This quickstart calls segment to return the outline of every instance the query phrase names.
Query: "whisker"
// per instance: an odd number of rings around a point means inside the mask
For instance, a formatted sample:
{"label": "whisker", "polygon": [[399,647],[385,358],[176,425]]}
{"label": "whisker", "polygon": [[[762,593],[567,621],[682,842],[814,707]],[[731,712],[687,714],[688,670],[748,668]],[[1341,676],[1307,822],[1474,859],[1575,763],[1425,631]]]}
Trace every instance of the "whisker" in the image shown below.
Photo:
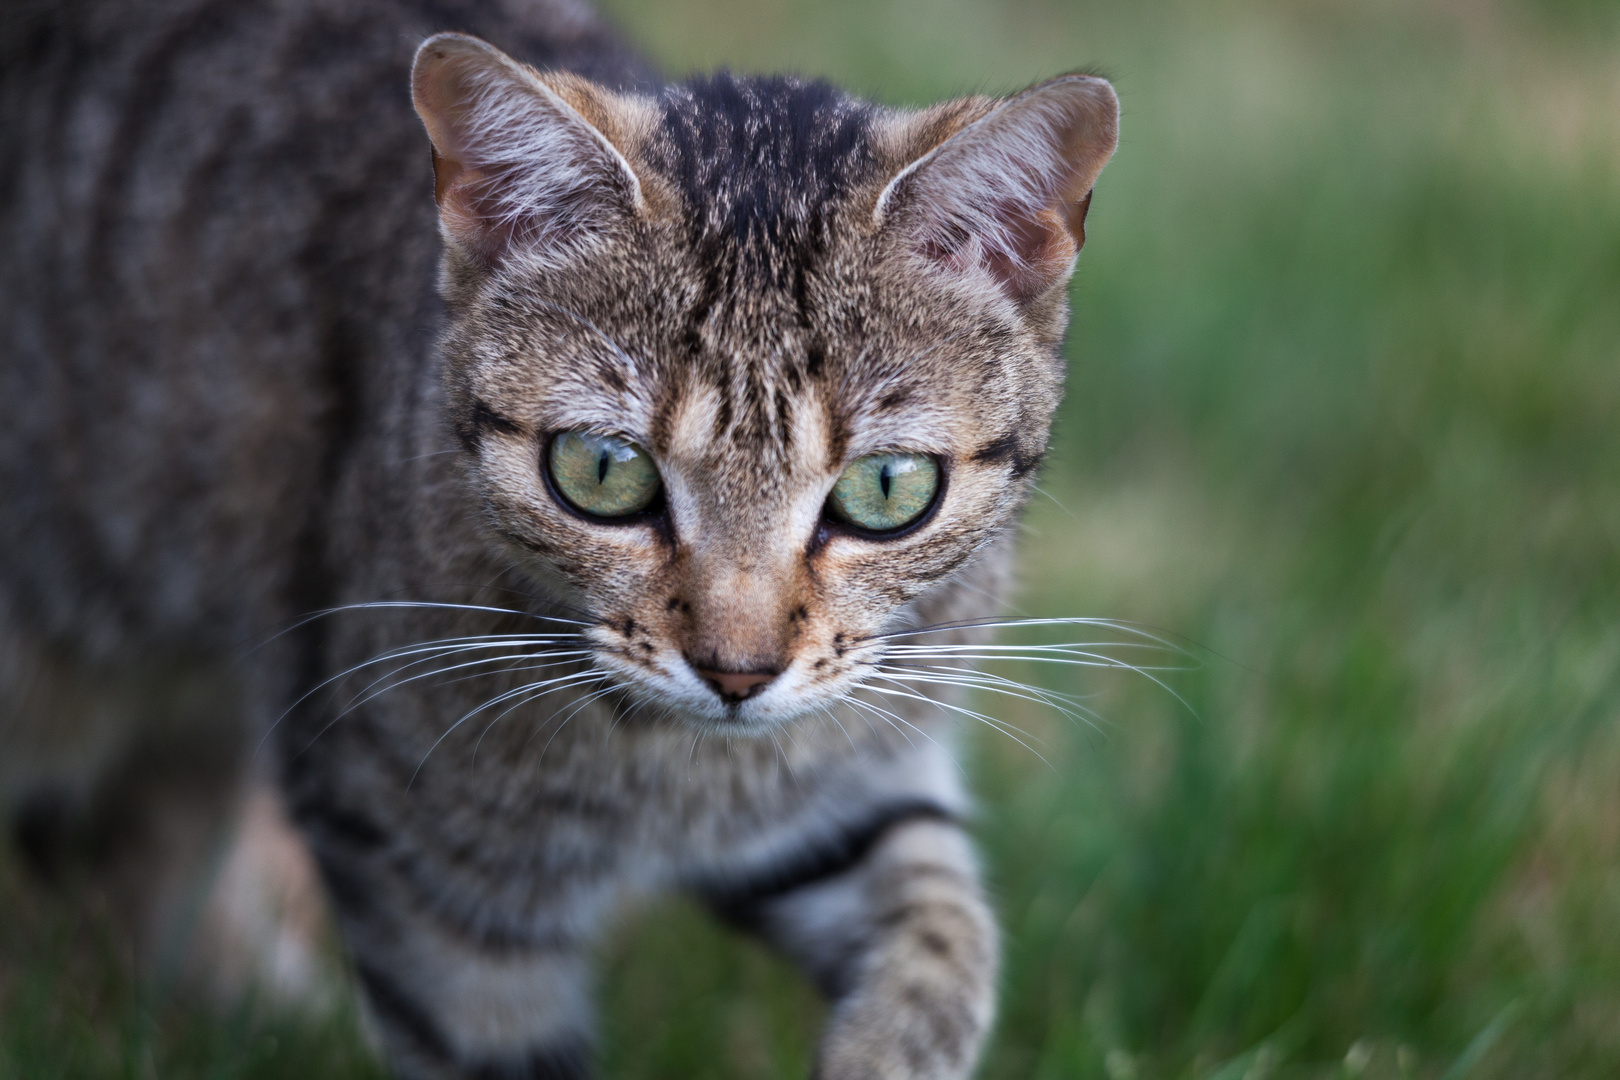
{"label": "whisker", "polygon": [[[449,679],[438,685],[447,686],[478,679],[487,679],[495,676],[550,669],[560,666],[580,663],[579,657],[588,657],[593,654],[589,651],[581,651],[576,653],[558,654],[538,653],[519,656],[495,658],[477,663],[503,663],[509,665],[484,672],[478,672]],[[557,657],[550,662],[529,664],[519,662],[546,656]],[[427,672],[424,678],[444,672]]]}
{"label": "whisker", "polygon": [[778,763],[786,767],[789,776],[796,785],[797,779],[791,761],[784,752],[781,743],[780,734],[783,729],[774,728],[770,732]]}
{"label": "whisker", "polygon": [[[494,584],[509,571],[497,571],[490,579],[480,583],[456,582],[446,582],[442,581],[426,583],[417,588],[471,589],[476,593],[498,593],[514,596],[549,609],[555,609],[562,614],[576,616],[586,625],[599,625],[601,621],[589,611],[550,596],[538,594],[527,590]],[[390,599],[386,594],[378,599]]]}
{"label": "whisker", "polygon": [[834,709],[827,705],[823,704],[816,707],[822,713],[836,725],[845,736],[850,745],[852,752],[859,753],[858,748],[849,732],[838,718]]}
{"label": "whisker", "polygon": [[[857,717],[867,724],[869,732],[876,737],[877,731],[871,716],[864,712],[852,713],[852,716]],[[849,704],[853,710],[857,703],[855,699],[851,698],[847,698],[837,704]]]}
{"label": "whisker", "polygon": [[1087,705],[1077,696],[1007,678],[974,668],[964,668],[942,665],[925,665],[921,670],[988,680],[1040,696],[1044,702],[1060,708],[1071,708],[1090,718],[1084,721],[1098,727],[1103,721],[1101,715]]}
{"label": "whisker", "polygon": [[1091,626],[1112,629],[1154,642],[1174,651],[1185,652],[1183,648],[1170,641],[1159,631],[1126,621],[1092,617],[1069,617],[1008,619],[999,617],[944,622],[907,630],[866,636],[862,641],[888,640],[959,629],[999,629],[1046,626]]}
{"label": "whisker", "polygon": [[[600,681],[606,683],[602,690],[579,700],[559,724],[557,730],[552,733],[553,740],[563,726],[588,704],[607,693],[619,688],[619,684],[609,672],[600,672]],[[538,728],[526,742],[525,746],[532,742],[539,732]],[[541,759],[542,761],[546,748],[542,748]],[[549,739],[545,747],[549,747],[551,740]]]}
{"label": "whisker", "polygon": [[[333,716],[297,751],[298,755],[305,753],[322,737],[345,717],[377,697],[412,682],[483,663],[509,661],[524,658],[520,657],[500,657],[490,660],[469,662],[418,674],[392,683],[351,702]],[[374,687],[381,679],[369,685]]]}
{"label": "whisker", "polygon": [[[900,725],[904,724],[907,727],[915,727],[901,717],[872,703],[853,697],[844,699],[850,706],[868,710],[876,715],[905,738],[910,746],[915,747],[910,737]],[[871,726],[870,718],[867,723]]]}
{"label": "whisker", "polygon": [[[379,655],[352,667],[317,686],[316,691],[373,665],[414,656],[420,657],[392,670],[389,674],[395,674],[440,658],[499,649],[512,649],[583,643],[577,636],[552,640],[533,638],[517,638],[505,641],[458,645],[437,645],[425,647],[403,648]],[[584,649],[560,652],[548,650],[541,652],[525,653],[517,656],[505,655],[490,657],[480,662],[497,662],[508,659],[521,659],[544,655],[589,655],[593,650]]]}
{"label": "whisker", "polygon": [[[845,700],[865,706],[874,710],[887,719],[892,725],[897,722],[914,731],[942,750],[947,750],[933,736],[926,731],[899,714],[880,707],[873,703],[850,697]],[[869,683],[863,687],[877,693],[884,694],[892,692],[881,687],[873,686]],[[932,699],[918,695],[909,695],[903,694],[899,696],[913,696],[920,700],[934,704],[941,704]]]}
{"label": "whisker", "polygon": [[394,674],[440,655],[449,655],[460,650],[459,643],[466,643],[466,652],[482,648],[500,648],[559,643],[585,640],[575,633],[551,635],[481,635],[439,639],[400,647],[386,651],[350,667],[330,677],[303,693],[288,706],[268,728],[255,749],[255,755],[279,725],[299,706],[320,691],[370,666],[414,655],[430,654],[424,660],[416,661],[395,670]]}
{"label": "whisker", "polygon": [[573,682],[596,678],[600,673],[589,671],[581,673],[577,672],[536,683],[531,683],[500,694],[466,713],[447,728],[429,748],[417,766],[406,786],[407,792],[433,752],[439,745],[469,719],[486,710],[513,698],[528,694],[543,687],[551,686],[554,690]]}
{"label": "whisker", "polygon": [[[984,723],[1013,739],[1051,768],[1051,763],[1038,751],[1021,737],[1035,738],[1028,733],[967,708],[902,689],[875,686],[867,684],[869,688],[878,693],[909,698],[950,710]],[[888,678],[884,676],[876,676],[881,679]]]}
{"label": "whisker", "polygon": [[[544,746],[536,763],[537,767],[542,762],[549,747],[566,724],[589,704],[619,688],[610,674],[603,672],[600,677],[607,685],[579,700],[567,715],[563,717]],[[533,740],[534,734],[528,739],[525,746]],[[589,685],[588,680],[580,685]]]}
{"label": "whisker", "polygon": [[397,463],[401,464],[411,463],[434,457],[458,453],[460,448],[451,448],[438,451],[429,452],[400,459]]}
{"label": "whisker", "polygon": [[990,652],[1050,652],[1104,655],[1100,650],[1110,649],[1158,652],[1176,652],[1161,645],[1147,642],[1126,642],[1092,641],[1091,642],[1031,643],[1008,644],[991,642],[929,645],[905,643],[888,645],[886,650],[893,655],[905,655],[913,652],[926,653],[940,653],[979,650]]}
{"label": "whisker", "polygon": [[[393,671],[372,683],[338,713],[327,726],[379,696],[413,682],[473,667],[532,659],[544,656],[555,657],[557,665],[566,662],[573,658],[591,656],[591,650],[574,650],[563,653],[537,653],[514,656],[491,657],[464,662],[424,672],[391,682],[379,689],[371,690],[400,672],[421,663],[429,662],[438,657],[429,657]],[[497,671],[466,676],[461,678],[477,678],[502,672]],[[502,670],[527,670],[531,668],[555,666],[554,664],[541,664],[523,668]]]}
{"label": "whisker", "polygon": [[1049,650],[1066,653],[1070,657],[1032,655],[1013,652],[989,653],[976,653],[964,651],[947,651],[891,652],[886,656],[896,660],[959,659],[987,662],[1016,660],[1032,663],[1053,663],[1104,669],[1129,670],[1145,674],[1150,671],[1181,672],[1197,669],[1186,665],[1151,665],[1133,664],[1120,658],[1085,650]]}
{"label": "whisker", "polygon": [[878,669],[890,678],[903,681],[955,686],[967,689],[977,689],[996,693],[1052,708],[1077,722],[1090,723],[1088,719],[1074,712],[1066,703],[1040,688],[995,677],[973,678],[968,676],[984,674],[960,669],[966,674],[924,674],[913,670],[902,673],[887,669]]}
{"label": "whisker", "polygon": [[[517,709],[534,701],[552,691],[548,689],[523,698],[506,708],[486,725],[476,740],[472,756],[472,766],[476,767],[477,754],[484,738],[499,721]],[[583,678],[576,683],[568,685],[586,685],[595,680]],[[604,673],[596,673],[601,678],[608,678]],[[582,675],[593,674],[585,671]],[[555,687],[560,690],[565,687]]]}
{"label": "whisker", "polygon": [[[1184,697],[1162,679],[1155,675],[1154,671],[1185,671],[1190,669],[1183,666],[1146,666],[1132,664],[1118,658],[1074,648],[1052,647],[1055,651],[1068,652],[1068,656],[1030,655],[1013,652],[986,654],[941,650],[936,654],[941,658],[947,658],[990,661],[1016,659],[1024,662],[1065,664],[1074,666],[1132,671],[1149,680],[1169,694],[1193,715],[1198,713]],[[895,654],[909,658],[930,658],[931,653]],[[1074,659],[1075,655],[1085,659]]]}
{"label": "whisker", "polygon": [[[966,770],[946,746],[941,744],[925,731],[908,721],[897,713],[872,703],[851,696],[842,700],[846,703],[875,713],[892,727],[906,737],[909,745],[915,745],[898,725],[902,724],[913,729],[941,750],[963,776],[967,776]],[[871,719],[864,712],[861,714],[875,734],[876,730],[871,723]],[[883,688],[869,686],[865,688],[877,693],[884,693]]]}
{"label": "whisker", "polygon": [[623,721],[627,723],[643,715],[644,712],[654,704],[651,700],[644,698],[636,701],[630,709],[622,714]]}
{"label": "whisker", "polygon": [[1078,522],[1081,519],[1063,503],[1053,495],[1038,484],[1031,483],[1031,488],[1039,494],[1049,500],[1072,519]]}
{"label": "whisker", "polygon": [[399,608],[460,610],[516,616],[524,618],[584,627],[597,625],[595,621],[570,619],[555,616],[541,615],[529,611],[485,605],[476,605],[442,602],[379,600],[342,605],[316,611],[306,615],[261,641],[243,655],[250,655],[286,635],[320,619],[350,611]]}
{"label": "whisker", "polygon": [[479,605],[444,602],[381,600],[342,605],[326,609],[309,617],[314,618],[355,610],[390,609],[436,609],[472,611],[495,614],[512,615],[542,621],[578,626],[591,626],[597,624],[591,621],[565,618],[557,616],[542,615],[527,611],[490,605]]}

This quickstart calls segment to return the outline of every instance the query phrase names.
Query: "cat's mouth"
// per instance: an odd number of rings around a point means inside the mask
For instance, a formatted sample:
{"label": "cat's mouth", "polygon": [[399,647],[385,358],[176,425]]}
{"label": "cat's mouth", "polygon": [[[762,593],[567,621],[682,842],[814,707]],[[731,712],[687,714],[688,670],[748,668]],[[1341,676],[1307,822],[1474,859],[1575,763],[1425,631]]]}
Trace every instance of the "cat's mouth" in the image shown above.
{"label": "cat's mouth", "polygon": [[690,658],[672,647],[658,655],[632,657],[617,649],[599,651],[596,664],[609,673],[630,697],[661,710],[678,721],[709,729],[720,728],[736,734],[762,733],[827,709],[847,696],[859,683],[851,663],[838,663],[838,670],[831,670],[830,658],[819,662],[798,656],[776,669],[735,670],[701,658]]}

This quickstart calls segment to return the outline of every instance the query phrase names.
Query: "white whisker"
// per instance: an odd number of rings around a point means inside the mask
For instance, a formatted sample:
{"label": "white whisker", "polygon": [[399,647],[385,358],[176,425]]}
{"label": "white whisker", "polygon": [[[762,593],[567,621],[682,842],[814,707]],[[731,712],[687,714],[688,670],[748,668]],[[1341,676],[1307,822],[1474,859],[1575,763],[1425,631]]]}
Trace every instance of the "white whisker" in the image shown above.
{"label": "white whisker", "polygon": [[859,753],[858,748],[850,734],[839,719],[834,708],[824,704],[818,706],[818,711],[822,713],[835,724],[844,735],[849,743],[852,752]]}
{"label": "white whisker", "polygon": [[429,748],[417,766],[406,786],[408,792],[428,759],[440,744],[469,719],[482,712],[512,698],[530,694],[543,687],[561,688],[571,682],[578,682],[593,679],[602,673],[592,671],[572,673],[536,683],[531,683],[500,694],[466,713],[447,728]]}
{"label": "white whisker", "polygon": [[553,635],[486,635],[441,639],[404,646],[381,653],[329,677],[296,698],[269,726],[255,749],[255,755],[279,725],[299,706],[320,691],[370,666],[414,655],[430,654],[427,659],[456,652],[460,643],[485,642],[481,645],[469,644],[465,648],[470,651],[482,648],[501,648],[532,644],[539,645],[583,640],[577,633],[566,633]]}
{"label": "white whisker", "polygon": [[[352,700],[326,723],[311,741],[310,745],[345,716],[378,697],[410,683],[447,674],[454,671],[484,665],[530,659],[546,655],[564,657],[557,660],[557,664],[568,662],[568,657],[591,656],[591,650],[580,650],[565,654],[529,654],[521,656],[503,656],[465,662],[424,672],[388,683],[379,689],[371,690],[405,668],[398,669],[369,684],[363,695]],[[466,677],[485,677],[503,672],[493,671]],[[549,667],[555,664],[545,664],[532,667]],[[407,667],[428,661],[424,660],[415,662]]]}
{"label": "white whisker", "polygon": [[[306,752],[322,737],[347,715],[377,697],[407,683],[442,674],[460,667],[470,666],[465,664],[446,669],[437,669],[408,678],[388,685],[379,690],[351,703],[329,719],[299,750],[298,755]],[[502,660],[521,659],[510,657],[496,658]]]}
{"label": "white whisker", "polygon": [[[907,738],[908,744],[914,745],[897,724],[902,724],[917,732],[944,752],[946,756],[963,776],[967,776],[966,770],[950,751],[936,740],[927,732],[913,724],[897,713],[868,701],[861,700],[854,697],[844,698],[845,703],[874,712]],[[875,693],[889,693],[882,688],[869,685],[865,688]],[[925,699],[930,703],[938,704],[929,699]],[[868,717],[867,721],[870,727],[871,722]]]}
{"label": "white whisker", "polygon": [[597,625],[593,621],[572,619],[537,614],[529,611],[485,605],[473,605],[443,602],[396,601],[370,601],[337,606],[313,612],[298,619],[288,626],[265,639],[248,651],[249,655],[290,633],[317,620],[349,611],[400,608],[460,610],[518,616],[518,617],[585,627]]}
{"label": "white whisker", "polygon": [[[934,705],[940,708],[948,709],[983,723],[1013,739],[1051,768],[1051,763],[1037,750],[1021,737],[1035,738],[1028,733],[970,709],[903,689],[874,686],[868,683],[869,688],[878,693],[908,698]],[[887,679],[887,676],[876,676],[881,679]]]}
{"label": "white whisker", "polygon": [[[869,702],[853,697],[847,697],[844,701],[851,706],[868,710],[876,715],[906,739],[909,745],[916,746],[900,725],[903,724],[907,727],[915,727],[898,715]],[[869,727],[871,722],[868,717]]]}
{"label": "white whisker", "polygon": [[1039,696],[1043,702],[1062,711],[1075,710],[1084,716],[1070,716],[1102,731],[1103,718],[1076,696],[993,674],[974,668],[962,668],[940,665],[925,665],[922,670],[991,681],[999,685],[1028,692]]}
{"label": "white whisker", "polygon": [[[475,743],[472,756],[472,765],[476,767],[477,755],[483,739],[499,721],[517,709],[557,689],[562,689],[569,685],[587,685],[596,680],[588,678],[582,678],[575,682],[541,691],[522,698],[502,711],[484,727]],[[595,674],[604,679],[608,677],[603,673],[582,672],[581,675]]]}
{"label": "white whisker", "polygon": [[1134,663],[1121,657],[1080,649],[1028,653],[1009,651],[987,652],[973,652],[965,650],[950,650],[903,652],[891,652],[884,658],[895,661],[930,660],[963,660],[980,662],[1009,661],[1021,661],[1030,663],[1065,664],[1069,666],[1139,671],[1181,672],[1196,669],[1187,665]]}
{"label": "white whisker", "polygon": [[[574,707],[561,719],[544,746],[537,761],[537,765],[543,761],[545,754],[556,737],[569,721],[589,704],[600,697],[618,688],[618,685],[609,673],[601,672],[598,679],[607,683],[601,690],[595,691],[576,702]],[[525,743],[526,748],[540,732],[538,726]],[[592,680],[584,680],[580,685],[589,685]]]}
{"label": "white whisker", "polygon": [[[1014,660],[1031,663],[1065,664],[1072,666],[1129,671],[1141,675],[1171,695],[1185,708],[1196,715],[1196,711],[1173,687],[1153,673],[1191,670],[1185,666],[1139,665],[1082,648],[1065,646],[1037,647],[1046,649],[1048,655],[1030,655],[1018,650],[1023,647],[1011,646],[986,648],[1007,650],[994,652],[970,652],[965,650],[976,647],[964,646],[914,652],[902,652],[897,649],[891,654],[897,659],[926,659],[933,658],[989,661]],[[1066,655],[1049,655],[1052,651]]]}
{"label": "white whisker", "polygon": [[1173,651],[1186,653],[1185,649],[1168,640],[1158,632],[1125,621],[1094,617],[1012,618],[991,617],[940,623],[908,630],[867,636],[864,641],[887,640],[964,629],[1004,629],[1047,626],[1083,626],[1100,627],[1115,630],[1154,642]]}
{"label": "white whisker", "polygon": [[924,673],[916,670],[881,668],[880,672],[889,678],[903,681],[952,686],[993,692],[1052,708],[1077,722],[1090,723],[1088,719],[1071,710],[1067,703],[1050,692],[1025,684],[962,669],[963,674]]}

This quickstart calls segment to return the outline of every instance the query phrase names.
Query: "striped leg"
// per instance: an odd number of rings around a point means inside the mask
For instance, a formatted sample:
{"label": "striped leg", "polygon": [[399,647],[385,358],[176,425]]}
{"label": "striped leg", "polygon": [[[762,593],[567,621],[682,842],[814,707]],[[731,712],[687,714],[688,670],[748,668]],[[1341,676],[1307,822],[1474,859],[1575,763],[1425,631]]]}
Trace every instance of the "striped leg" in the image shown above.
{"label": "striped leg", "polygon": [[369,1010],[397,1076],[403,1080],[580,1080],[590,1075],[590,1022],[588,957],[583,949],[479,946],[415,918],[385,935],[376,923],[360,929],[349,924],[348,940]]}
{"label": "striped leg", "polygon": [[911,810],[848,837],[838,852],[765,882],[749,896],[739,891],[716,898],[723,915],[756,929],[803,966],[835,1002],[819,1051],[818,1080],[951,1080],[969,1075],[992,1018],[998,955],[995,927],[980,887],[970,845],[958,826],[937,812]]}
{"label": "striped leg", "polygon": [[[312,843],[371,1019],[398,1080],[582,1080],[590,1074],[592,1020],[588,942],[561,929],[565,919],[546,920],[545,911],[531,909],[523,930],[452,915],[457,897],[477,894],[478,884],[457,878],[447,867],[435,867],[420,876],[434,885],[430,893],[387,856],[393,845],[369,815],[331,798],[329,789],[320,789],[321,798],[306,796],[299,804],[301,822]],[[548,921],[556,930],[540,931]]]}

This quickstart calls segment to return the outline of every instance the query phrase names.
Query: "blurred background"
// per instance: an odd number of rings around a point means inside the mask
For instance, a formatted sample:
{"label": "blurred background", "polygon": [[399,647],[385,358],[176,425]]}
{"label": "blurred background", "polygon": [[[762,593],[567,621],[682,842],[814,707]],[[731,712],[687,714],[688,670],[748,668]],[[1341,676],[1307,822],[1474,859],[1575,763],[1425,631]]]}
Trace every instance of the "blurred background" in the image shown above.
{"label": "blurred background", "polygon": [[[1081,699],[1080,720],[1018,699],[980,702],[1022,733],[969,732],[980,841],[1007,943],[1001,1019],[980,1076],[1002,1079],[1620,1077],[1620,4],[1607,0],[769,0],[604,0],[603,7],[672,74],[721,66],[822,75],[886,103],[921,104],[968,91],[1003,92],[1076,67],[1109,74],[1125,103],[1121,149],[1099,184],[1074,294],[1070,387],[1026,531],[1018,615],[1110,617],[1146,627],[1176,647],[1147,657],[1158,677],[1049,665],[996,670]],[[256,1010],[231,1017],[135,993],[97,965],[63,973],[60,923],[0,877],[0,938],[20,962],[0,997],[0,1077],[377,1077],[348,1008],[318,1022]],[[603,1075],[612,1079],[804,1077],[822,1007],[787,967],[679,905],[640,916],[607,954]],[[1075,640],[1075,629],[1008,640]]]}

